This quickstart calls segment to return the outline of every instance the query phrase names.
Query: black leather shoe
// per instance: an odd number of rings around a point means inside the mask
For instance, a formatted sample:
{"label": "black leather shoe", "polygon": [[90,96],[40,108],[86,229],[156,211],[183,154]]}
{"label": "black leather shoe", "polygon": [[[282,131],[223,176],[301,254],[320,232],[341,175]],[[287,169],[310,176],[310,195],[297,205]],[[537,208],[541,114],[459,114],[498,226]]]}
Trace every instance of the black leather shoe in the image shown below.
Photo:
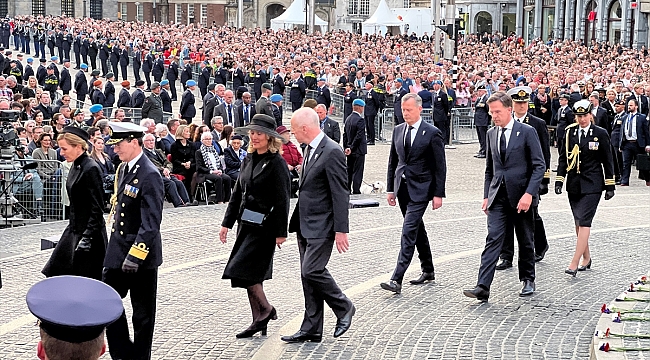
{"label": "black leather shoe", "polygon": [[508,260],[501,259],[494,269],[499,270],[504,270],[508,268],[512,268],[513,266],[512,261]]}
{"label": "black leather shoe", "polygon": [[480,286],[477,286],[473,289],[469,289],[463,290],[463,294],[468,297],[477,299],[478,300],[483,302],[487,302],[490,294],[488,290],[485,289]]}
{"label": "black leather shoe", "polygon": [[524,280],[524,285],[519,295],[519,296],[523,297],[525,296],[529,296],[533,294],[535,290],[535,285],[534,281],[530,280]]}
{"label": "black leather shoe", "polygon": [[535,257],[535,262],[537,262],[542,261],[545,256],[545,255],[549,248],[549,246],[547,245],[544,251],[543,250],[540,254],[536,254]]}
{"label": "black leather shoe", "polygon": [[401,284],[393,280],[388,281],[390,282],[382,283],[380,284],[381,288],[386,290],[391,291],[397,294],[401,294],[401,288],[402,288]]}
{"label": "black leather shoe", "polygon": [[284,336],[281,337],[281,340],[288,343],[309,342],[322,342],[322,334],[313,334],[302,331],[298,331],[298,332],[292,335]]}
{"label": "black leather shoe", "polygon": [[473,157],[481,159],[483,158],[486,158],[486,155],[484,154],[478,154]]}
{"label": "black leather shoe", "polygon": [[428,273],[423,272],[418,279],[410,280],[410,283],[416,285],[422,284],[428,281],[433,281],[435,280],[435,276],[434,272]]}
{"label": "black leather shoe", "polygon": [[591,268],[592,263],[592,259],[590,259],[589,263],[587,265],[583,266],[579,266],[577,269],[577,271],[586,271],[586,270]]}
{"label": "black leather shoe", "polygon": [[577,269],[578,268],[574,269],[567,268],[565,271],[565,273],[571,275],[572,277],[576,277],[577,273]]}
{"label": "black leather shoe", "polygon": [[354,305],[352,305],[351,309],[341,318],[337,319],[337,324],[335,328],[334,337],[339,337],[342,335],[350,328],[351,324],[352,318],[356,311],[356,309]]}

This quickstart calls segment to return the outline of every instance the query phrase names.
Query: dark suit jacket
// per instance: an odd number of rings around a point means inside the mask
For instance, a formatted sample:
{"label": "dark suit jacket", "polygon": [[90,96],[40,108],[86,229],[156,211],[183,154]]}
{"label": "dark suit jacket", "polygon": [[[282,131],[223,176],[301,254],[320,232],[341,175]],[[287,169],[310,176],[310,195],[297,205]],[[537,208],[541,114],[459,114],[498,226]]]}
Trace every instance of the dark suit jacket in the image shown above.
{"label": "dark suit jacket", "polygon": [[431,91],[432,100],[433,116],[434,123],[448,120],[447,114],[449,113],[451,107],[448,96],[442,89],[439,91],[437,97],[434,91]]}
{"label": "dark suit jacket", "polygon": [[[140,269],[152,269],[161,265],[163,260],[160,227],[162,219],[162,210],[165,192],[161,176],[159,171],[144,154],[125,175],[124,165],[120,165],[116,174],[118,180],[117,203],[115,211],[115,218],[108,247],[104,261],[104,267],[111,269],[120,269],[125,258],[140,265]],[[129,253],[133,245],[145,247],[149,252],[143,260]],[[125,194],[125,189],[128,184],[131,196]]]}
{"label": "dark suit jacket", "polygon": [[[326,136],[324,136],[319,145],[313,150],[313,154],[302,171],[298,202],[292,215],[289,227],[289,232],[299,232],[305,239],[332,239],[336,232],[349,233],[349,190],[347,184],[347,169],[345,161],[345,156],[340,146]],[[286,170],[286,162],[284,166]]]}
{"label": "dark suit jacket", "polygon": [[505,164],[501,162],[499,151],[499,127],[494,127],[488,130],[487,137],[486,165],[484,185],[484,198],[488,198],[488,208],[490,208],[498,192],[502,182],[504,181],[511,207],[516,208],[521,197],[526,193],[533,195],[533,206],[538,203],[538,193],[545,171],[544,160],[537,133],[531,126],[513,120],[514,122],[506,154]]}
{"label": "dark suit jacket", "polygon": [[477,99],[474,105],[475,108],[474,121],[475,126],[482,126],[486,127],[490,125],[491,120],[491,116],[489,114],[489,110],[488,106],[486,102],[488,98],[487,94],[486,96]]}
{"label": "dark suit jacket", "polygon": [[[241,168],[242,162],[239,156],[232,147],[228,146],[223,152],[224,160],[226,167],[225,173],[232,177],[238,175]],[[240,149],[240,151],[245,151],[244,149]]]}
{"label": "dark suit jacket", "polygon": [[143,104],[144,104],[145,96],[144,91],[138,88],[132,94],[132,100],[131,107],[134,108],[142,108]]}
{"label": "dark suit jacket", "polygon": [[345,121],[343,139],[343,149],[351,148],[351,154],[360,155],[365,155],[367,152],[367,141],[365,131],[365,121],[363,117],[354,111]]}
{"label": "dark suit jacket", "polygon": [[226,109],[227,104],[224,102],[214,108],[212,117],[220,116],[224,119],[223,120],[224,125],[233,125],[236,119],[236,108],[234,104],[235,103],[231,103],[232,107],[232,120],[229,120],[227,108]]}
{"label": "dark suit jacket", "polygon": [[[235,113],[234,118],[235,122],[233,126],[236,128],[239,127],[244,126],[244,121],[243,108],[244,104],[243,103],[235,107]],[[252,118],[256,113],[256,109],[255,105],[251,103],[249,106],[250,113],[249,116],[249,122]]]}
{"label": "dark suit jacket", "polygon": [[[211,121],[213,114],[214,109],[219,103],[219,99],[218,97],[213,95],[206,102],[204,99],[203,111],[202,113],[203,123],[207,125],[208,127],[212,128]],[[206,94],[206,98],[207,97],[212,93],[208,92],[208,94]]]}
{"label": "dark suit jacket", "polygon": [[68,69],[64,67],[62,71],[61,70],[61,75],[60,79],[59,84],[60,89],[64,91],[68,91],[72,89],[72,83],[70,74]]}
{"label": "dark suit jacket", "polygon": [[557,129],[556,132],[558,139],[564,139],[565,129],[568,125],[575,123],[575,116],[573,112],[569,106],[568,106],[563,109],[558,109],[556,115],[551,124],[552,125],[557,125]]}
{"label": "dark suit jacket", "polygon": [[353,110],[352,106],[352,102],[358,97],[356,92],[353,90],[348,93],[344,94],[344,115],[343,120],[347,119],[349,117]]}
{"label": "dark suit jacket", "polygon": [[607,130],[608,134],[611,132],[609,118],[607,111],[605,108],[599,106],[597,110],[596,115],[594,119],[595,125],[596,125],[606,130]]}
{"label": "dark suit jacket", "polygon": [[143,148],[143,152],[149,159],[155,167],[159,170],[162,176],[163,169],[167,169],[171,172],[173,168],[171,163],[167,158],[164,152],[160,149],[154,149],[153,153],[149,150]]}
{"label": "dark suit jacket", "polygon": [[[197,176],[197,182],[205,182],[205,175],[211,173],[211,169],[207,165],[200,149],[195,151],[196,172]],[[217,157],[218,169],[222,171],[225,175],[225,169],[219,157]]]}
{"label": "dark suit jacket", "polygon": [[117,104],[118,109],[119,108],[126,107],[130,107],[132,102],[132,100],[131,96],[129,92],[126,88],[124,88],[120,91]]}
{"label": "dark suit jacket", "polygon": [[[637,143],[638,146],[644,148],[650,144],[650,132],[648,122],[645,116],[637,113],[636,125]],[[622,122],[620,130],[621,134],[620,138],[620,142],[618,145],[619,149],[625,140],[626,130],[626,124],[631,114],[627,114],[622,120]]]}
{"label": "dark suit jacket", "polygon": [[401,117],[402,115],[401,102],[402,97],[407,94],[409,93],[409,91],[403,87],[400,87],[400,90],[395,94],[394,107],[394,112],[395,116]]}
{"label": "dark suit jacket", "polygon": [[318,88],[317,91],[317,95],[316,99],[318,104],[323,104],[325,105],[327,110],[329,110],[331,103],[331,96],[329,88],[326,86],[321,87],[323,88]]}
{"label": "dark suit jacket", "polygon": [[412,201],[419,202],[431,201],[435,197],[445,197],[446,163],[442,134],[439,129],[434,126],[422,121],[414,138],[407,158],[405,154],[404,143],[408,124],[404,123],[397,126],[393,133],[388,165],[387,180],[387,192],[398,192],[401,184],[405,180]]}
{"label": "dark suit jacket", "polygon": [[324,121],[325,122],[322,126],[322,130],[327,136],[338,144],[340,143],[341,137],[339,123],[336,121],[328,117],[326,117]]}
{"label": "dark suit jacket", "polygon": [[[639,95],[634,94],[630,96],[624,101],[626,102],[625,111],[628,112],[628,109],[627,104],[629,100],[633,99],[637,100],[637,104],[641,106],[642,106],[642,111],[641,113],[647,117],[650,111],[650,104],[648,100],[648,97],[644,95],[639,96]],[[637,107],[637,111],[639,109],[638,105]]]}

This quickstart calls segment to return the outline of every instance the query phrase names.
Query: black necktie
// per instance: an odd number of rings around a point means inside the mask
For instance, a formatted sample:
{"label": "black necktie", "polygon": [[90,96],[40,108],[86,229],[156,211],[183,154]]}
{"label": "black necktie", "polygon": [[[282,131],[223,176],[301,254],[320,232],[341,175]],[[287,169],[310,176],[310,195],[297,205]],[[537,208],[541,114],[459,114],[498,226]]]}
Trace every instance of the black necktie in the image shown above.
{"label": "black necktie", "polygon": [[308,163],[312,147],[309,145],[307,145],[306,149],[303,163],[303,167],[306,167],[307,163]]}
{"label": "black necktie", "polygon": [[415,129],[414,128],[413,126],[409,126],[405,137],[405,141],[404,148],[406,157],[408,157],[409,153],[410,153],[412,140],[411,134],[411,130]]}
{"label": "black necktie", "polygon": [[129,173],[129,166],[127,162],[124,168],[125,169],[124,172],[125,175]]}
{"label": "black necktie", "polygon": [[230,103],[228,106],[228,123],[231,124],[232,124],[232,111],[231,111],[232,109]]}
{"label": "black necktie", "polygon": [[586,130],[584,129],[581,130],[581,135],[580,142],[582,143],[586,138]]}
{"label": "black necktie", "polygon": [[505,163],[506,155],[506,140],[505,133],[507,130],[508,129],[504,128],[501,130],[500,143],[500,154],[502,163]]}
{"label": "black necktie", "polygon": [[244,109],[245,112],[244,117],[245,120],[244,125],[248,125],[249,123],[249,105],[246,105]]}

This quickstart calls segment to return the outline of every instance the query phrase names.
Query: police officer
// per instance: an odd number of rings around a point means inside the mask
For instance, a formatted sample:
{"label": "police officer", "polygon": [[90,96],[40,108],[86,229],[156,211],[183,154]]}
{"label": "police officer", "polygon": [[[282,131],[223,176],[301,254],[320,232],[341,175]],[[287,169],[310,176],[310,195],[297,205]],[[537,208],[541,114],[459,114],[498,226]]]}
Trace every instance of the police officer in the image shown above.
{"label": "police officer", "polygon": [[160,230],[164,197],[164,188],[162,179],[158,170],[142,152],[142,138],[146,129],[128,122],[111,122],[110,126],[113,132],[106,145],[113,145],[113,150],[122,162],[116,170],[115,185],[116,190],[111,200],[113,207],[111,214],[114,218],[104,264],[103,281],[115,289],[123,299],[129,291],[133,310],[134,341],[130,341],[126,315],[123,311],[118,321],[108,326],[107,336],[111,358],[116,359],[150,359],[155,317],[158,269],[163,260]]}
{"label": "police officer", "polygon": [[59,80],[54,72],[56,65],[50,64],[47,69],[47,75],[44,82],[44,90],[49,92],[51,100],[54,101],[59,85]]}
{"label": "police officer", "polygon": [[382,83],[372,87],[365,96],[365,104],[364,115],[366,127],[367,145],[375,145],[375,124],[376,116],[385,108],[385,89]]}
{"label": "police officer", "polygon": [[306,86],[305,81],[302,80],[300,76],[301,76],[300,71],[296,69],[292,74],[292,79],[289,84],[290,88],[290,101],[292,105],[292,111],[295,111],[302,106],[306,92],[307,87]]}
{"label": "police officer", "polygon": [[151,86],[151,94],[146,98],[142,107],[142,118],[149,118],[154,120],[156,124],[162,123],[163,117],[163,107],[162,100],[160,96],[161,90],[161,86],[159,82],[154,81]]}
{"label": "police officer", "polygon": [[307,88],[311,90],[315,90],[317,85],[317,78],[318,74],[315,72],[314,68],[317,64],[316,62],[312,62],[310,65],[311,67],[306,70],[304,77],[304,81]]}
{"label": "police officer", "polygon": [[265,114],[273,118],[274,117],[273,110],[271,103],[269,99],[272,93],[272,85],[268,83],[264,83],[262,86],[262,92],[255,105],[256,114]]}
{"label": "police officer", "polygon": [[83,104],[88,94],[88,85],[85,73],[87,72],[88,67],[84,62],[80,66],[80,72],[79,70],[75,76],[74,89],[76,93],[77,103],[75,107],[83,108]]}
{"label": "police officer", "polygon": [[575,223],[577,235],[576,249],[570,264],[565,273],[575,277],[578,271],[584,271],[591,267],[591,255],[588,242],[592,220],[595,214],[603,189],[605,193],[605,200],[609,200],[614,196],[615,182],[613,169],[612,150],[609,137],[606,130],[593,124],[593,118],[591,112],[592,104],[587,100],[581,100],[574,103],[574,111],[577,122],[570,124],[566,127],[565,138],[560,152],[558,169],[555,185],[555,194],[561,194],[563,185],[566,181],[566,188]]}
{"label": "police officer", "polygon": [[256,61],[254,65],[255,68],[253,72],[252,70],[249,75],[248,83],[252,83],[256,99],[259,99],[262,95],[263,91],[261,85],[266,83],[268,79],[267,73],[261,69],[261,62]]}
{"label": "police officer", "polygon": [[106,347],[104,339],[105,328],[120,318],[124,311],[122,302],[118,293],[111,287],[100,281],[84,277],[70,276],[56,276],[39,281],[30,288],[26,296],[27,307],[33,315],[39,319],[40,335],[40,340],[37,347],[37,356],[41,359],[70,359],[97,360],[105,353]]}
{"label": "police officer", "polygon": [[473,108],[475,109],[474,116],[474,122],[480,146],[479,152],[473,157],[480,158],[486,158],[486,134],[491,121],[491,117],[489,113],[489,109],[487,103],[488,95],[485,86],[481,83],[476,89],[478,96]]}
{"label": "police officer", "polygon": [[[536,130],[541,147],[543,156],[545,161],[546,171],[542,180],[539,191],[540,196],[548,193],[548,185],[550,181],[550,144],[547,127],[545,121],[529,113],[532,89],[527,86],[520,86],[512,89],[507,93],[513,99],[513,116],[514,120],[531,126]],[[534,238],[535,262],[541,261],[544,257],[549,247],[547,240],[543,221],[539,214],[537,205],[531,205],[534,217]],[[514,227],[510,226],[506,231],[506,233],[500,255],[501,260],[496,266],[496,270],[503,270],[512,267],[512,262],[514,254]]]}

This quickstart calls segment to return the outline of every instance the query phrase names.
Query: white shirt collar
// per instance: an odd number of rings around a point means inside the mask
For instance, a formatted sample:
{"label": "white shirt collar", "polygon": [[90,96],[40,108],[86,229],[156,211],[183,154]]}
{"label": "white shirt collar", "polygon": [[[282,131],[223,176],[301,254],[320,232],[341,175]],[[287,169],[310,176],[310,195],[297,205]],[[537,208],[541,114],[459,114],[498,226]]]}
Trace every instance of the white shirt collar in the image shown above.
{"label": "white shirt collar", "polygon": [[581,127],[580,126],[580,131],[583,131],[584,129],[585,133],[588,133],[590,128],[590,124],[587,125],[587,126],[583,128]]}
{"label": "white shirt collar", "polygon": [[143,154],[142,150],[136,157],[127,163],[129,168],[129,172],[132,172],[136,163],[140,159]]}
{"label": "white shirt collar", "polygon": [[[417,133],[419,128],[422,122],[422,120],[420,117],[417,122],[412,125],[411,125],[415,131],[416,135]],[[408,123],[406,123],[407,127],[407,131],[408,129]]]}
{"label": "white shirt collar", "polygon": [[510,122],[503,128],[502,127],[502,132],[504,128],[505,129],[512,131],[514,124],[514,120],[511,118]]}
{"label": "white shirt collar", "polygon": [[313,149],[311,150],[316,149],[317,146],[319,145],[323,138],[324,138],[325,134],[321,131],[309,144],[309,146]]}

